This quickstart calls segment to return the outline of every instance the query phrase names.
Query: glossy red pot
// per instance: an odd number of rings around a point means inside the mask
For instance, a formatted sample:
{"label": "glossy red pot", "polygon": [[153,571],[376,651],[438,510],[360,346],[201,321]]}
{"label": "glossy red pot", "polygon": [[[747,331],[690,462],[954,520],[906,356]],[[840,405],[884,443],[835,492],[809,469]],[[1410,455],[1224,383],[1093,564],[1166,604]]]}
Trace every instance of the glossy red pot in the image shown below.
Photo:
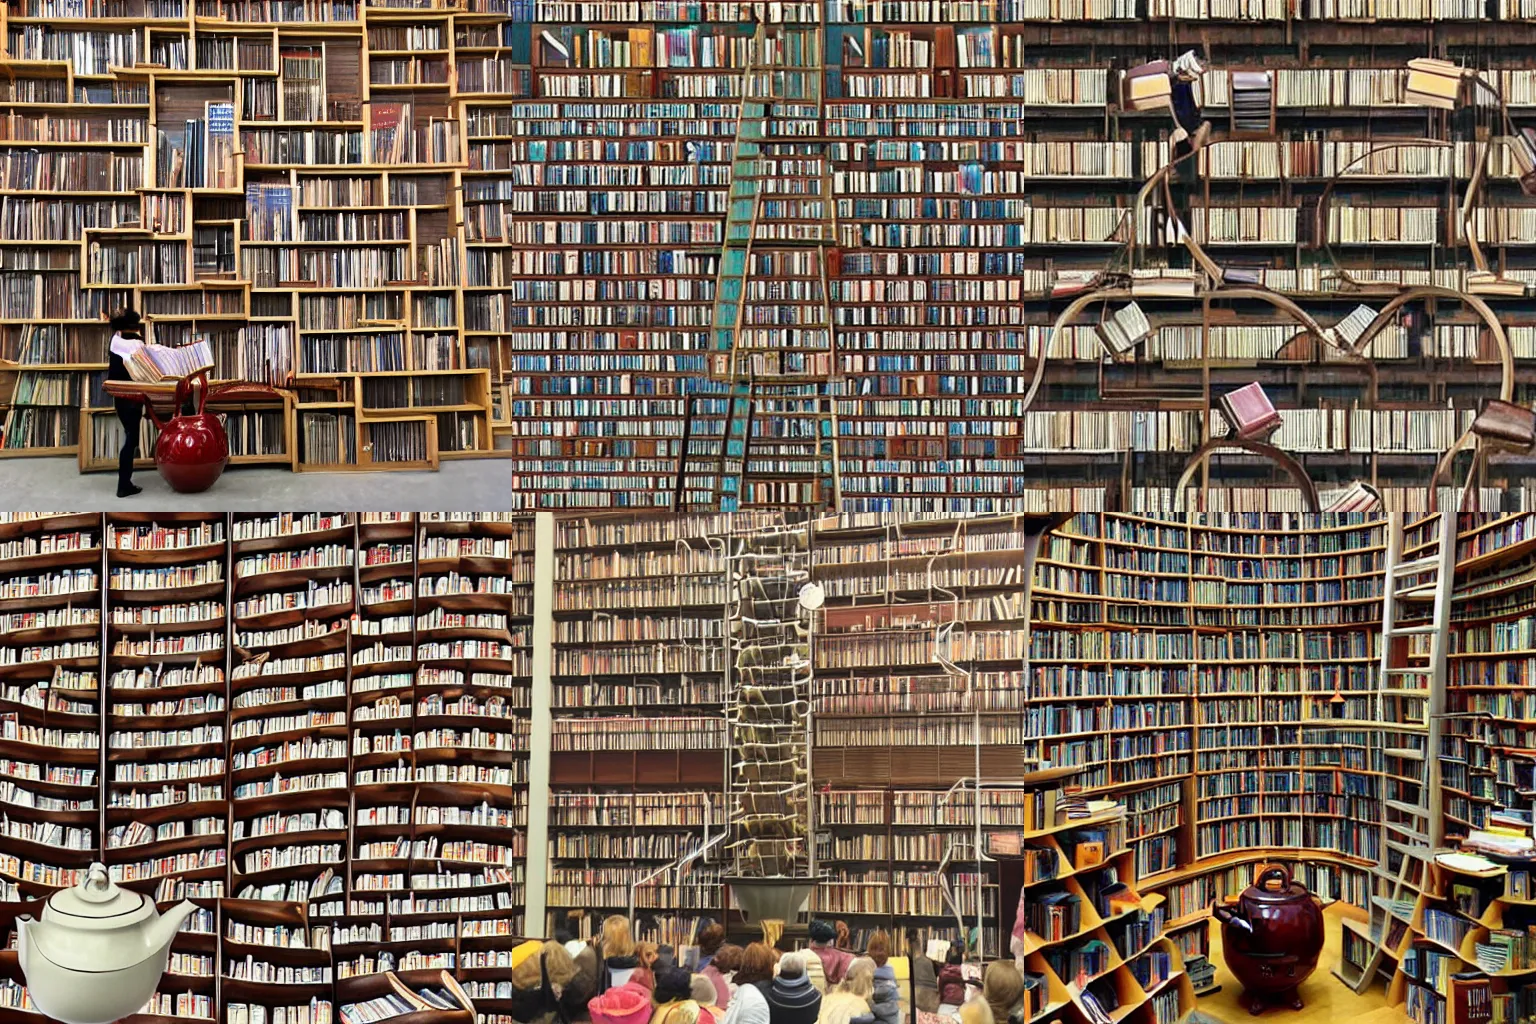
{"label": "glossy red pot", "polygon": [[1242,984],[1250,1013],[1257,1015],[1270,1005],[1286,1005],[1295,1010],[1303,1007],[1298,988],[1315,969],[1324,943],[1324,921],[1321,902],[1293,877],[1287,867],[1276,865],[1262,870],[1254,885],[1244,890],[1234,905],[1214,904],[1212,913],[1222,924],[1223,955],[1229,968]]}
{"label": "glossy red pot", "polygon": [[[209,388],[207,378],[205,372],[178,382],[173,407],[175,413],[169,421],[162,422],[151,404],[145,404],[159,431],[155,452],[156,466],[163,479],[175,490],[182,493],[198,493],[206,490],[216,482],[228,464],[229,449],[226,431],[218,417],[205,411]],[[199,395],[197,413],[188,415],[180,413],[186,400],[195,389]],[[197,390],[192,385],[200,380],[203,386]]]}

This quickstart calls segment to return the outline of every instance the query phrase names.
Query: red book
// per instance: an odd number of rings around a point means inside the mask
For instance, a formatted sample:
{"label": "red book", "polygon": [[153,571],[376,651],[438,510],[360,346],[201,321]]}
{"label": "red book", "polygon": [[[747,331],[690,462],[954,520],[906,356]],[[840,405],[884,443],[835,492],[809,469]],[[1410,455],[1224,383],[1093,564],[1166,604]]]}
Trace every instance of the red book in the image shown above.
{"label": "red book", "polygon": [[1245,439],[1252,439],[1266,436],[1281,425],[1281,418],[1259,383],[1255,382],[1223,395],[1219,400],[1219,409],[1230,425],[1234,436]]}

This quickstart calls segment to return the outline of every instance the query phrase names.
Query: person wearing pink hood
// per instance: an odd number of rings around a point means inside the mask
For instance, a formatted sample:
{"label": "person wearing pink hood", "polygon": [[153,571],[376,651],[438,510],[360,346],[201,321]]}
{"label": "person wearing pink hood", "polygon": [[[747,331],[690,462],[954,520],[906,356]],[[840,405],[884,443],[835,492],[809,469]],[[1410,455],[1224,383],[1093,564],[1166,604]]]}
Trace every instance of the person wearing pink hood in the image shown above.
{"label": "person wearing pink hood", "polygon": [[826,985],[830,986],[841,983],[855,955],[849,951],[838,949],[835,945],[837,933],[833,925],[823,920],[813,920],[809,927],[809,950],[815,954],[820,961]]}
{"label": "person wearing pink hood", "polygon": [[651,989],[637,979],[632,979],[623,984],[613,987],[591,999],[588,1006],[593,1024],[648,1024],[653,1014],[652,995]]}

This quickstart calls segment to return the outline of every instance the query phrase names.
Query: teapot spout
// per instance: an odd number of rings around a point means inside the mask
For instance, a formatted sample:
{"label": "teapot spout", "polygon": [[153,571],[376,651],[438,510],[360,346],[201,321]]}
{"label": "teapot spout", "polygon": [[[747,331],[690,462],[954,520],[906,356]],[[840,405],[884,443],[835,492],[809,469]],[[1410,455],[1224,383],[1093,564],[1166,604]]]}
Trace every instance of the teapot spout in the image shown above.
{"label": "teapot spout", "polygon": [[27,970],[33,945],[32,927],[38,922],[29,915],[18,917],[15,922],[17,943],[18,962],[24,974]]}
{"label": "teapot spout", "polygon": [[156,920],[146,923],[145,943],[151,951],[163,953],[168,950],[182,924],[198,907],[194,902],[184,901],[164,911]]}

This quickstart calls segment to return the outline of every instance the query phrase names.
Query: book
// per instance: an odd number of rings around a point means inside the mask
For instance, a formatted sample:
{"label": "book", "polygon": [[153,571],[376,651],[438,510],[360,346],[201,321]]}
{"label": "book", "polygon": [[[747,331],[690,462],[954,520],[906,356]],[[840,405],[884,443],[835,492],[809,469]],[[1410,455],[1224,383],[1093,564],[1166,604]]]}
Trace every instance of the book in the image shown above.
{"label": "book", "polygon": [[1261,384],[1255,382],[1221,395],[1218,404],[1218,409],[1226,420],[1234,436],[1249,439],[1267,436],[1280,426],[1281,418],[1269,400]]}
{"label": "book", "polygon": [[1404,98],[1406,102],[1438,109],[1450,110],[1455,108],[1465,72],[1463,68],[1450,62],[1431,58],[1415,58],[1408,62],[1408,73],[1404,87]]}
{"label": "book", "polygon": [[1152,332],[1151,325],[1138,305],[1133,301],[1117,310],[1098,327],[1098,334],[1106,350],[1115,355],[1123,355],[1147,338]]}
{"label": "book", "polygon": [[1379,490],[1371,485],[1357,481],[1346,488],[1326,503],[1323,511],[1333,513],[1369,512],[1380,507],[1382,499]]}
{"label": "book", "polygon": [[181,379],[214,368],[211,350],[206,341],[197,341],[178,349],[155,344],[147,344],[137,347],[125,364],[133,380],[143,383],[157,383]]}

